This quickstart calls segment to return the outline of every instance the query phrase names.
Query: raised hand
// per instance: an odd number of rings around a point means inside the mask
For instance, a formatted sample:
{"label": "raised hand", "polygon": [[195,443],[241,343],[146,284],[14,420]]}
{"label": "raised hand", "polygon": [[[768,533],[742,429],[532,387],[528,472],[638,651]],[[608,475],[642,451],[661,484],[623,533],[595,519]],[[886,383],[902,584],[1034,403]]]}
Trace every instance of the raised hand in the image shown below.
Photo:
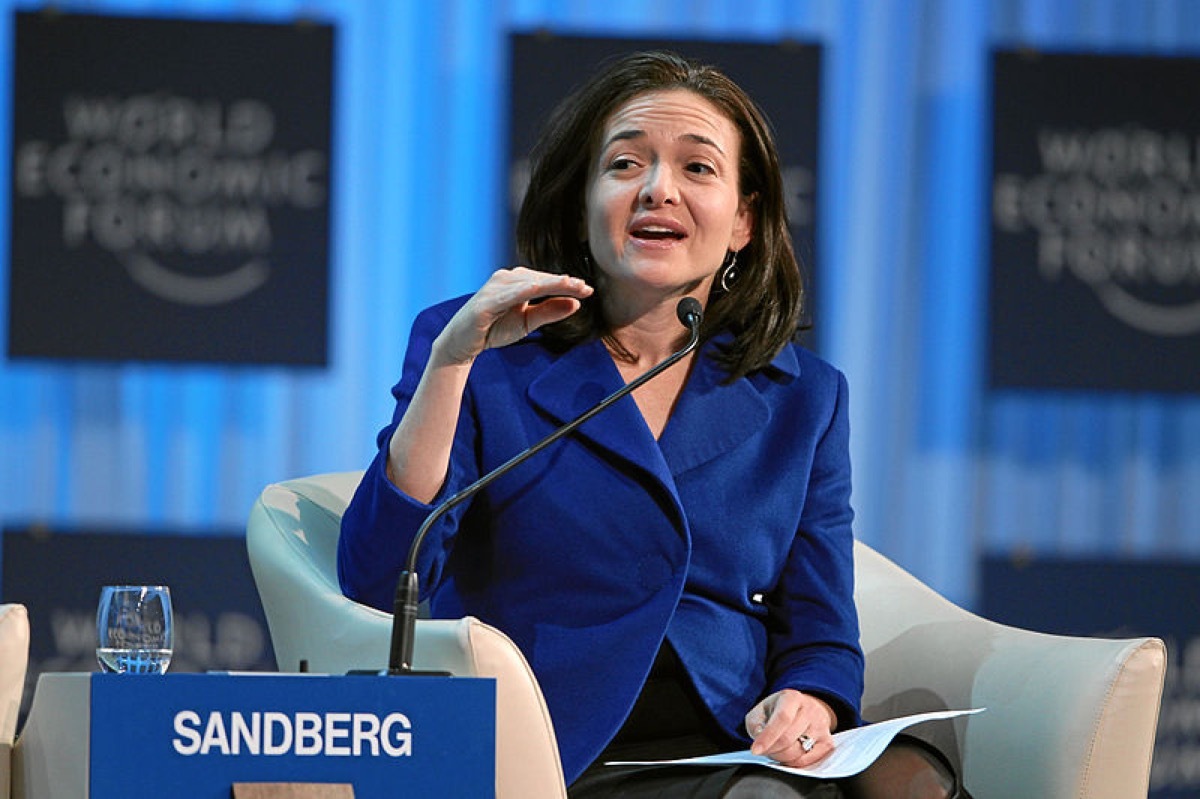
{"label": "raised hand", "polygon": [[564,319],[578,310],[582,300],[592,294],[593,288],[579,278],[517,267],[495,271],[489,279],[453,317],[434,344],[434,358],[441,364],[468,364],[485,349],[500,347],[516,342],[541,326]]}

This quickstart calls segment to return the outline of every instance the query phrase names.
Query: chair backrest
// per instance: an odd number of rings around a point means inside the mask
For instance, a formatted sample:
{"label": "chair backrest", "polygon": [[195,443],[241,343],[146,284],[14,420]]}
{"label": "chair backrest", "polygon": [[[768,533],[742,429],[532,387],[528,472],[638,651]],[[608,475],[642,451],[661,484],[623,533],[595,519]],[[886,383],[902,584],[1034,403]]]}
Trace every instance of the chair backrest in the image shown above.
{"label": "chair backrest", "polygon": [[1146,795],[1166,664],[1164,642],[1155,638],[1116,640],[1048,635],[1009,627],[986,620],[950,603],[883,556],[859,542],[855,549],[856,591],[867,668],[863,715],[872,720],[929,710],[987,707],[984,713],[912,729],[960,762],[966,786],[977,799],[1006,799],[1010,797],[1046,797],[1078,799],[1125,799]]}
{"label": "chair backrest", "polygon": [[[361,471],[313,476],[267,486],[252,509],[247,526],[247,545],[254,579],[261,598],[280,670],[295,671],[304,659],[312,672],[343,673],[352,669],[383,669],[387,666],[392,616],[349,600],[340,591],[336,574],[336,550],[341,517],[362,475]],[[447,671],[456,675],[495,678],[497,689],[496,728],[496,796],[502,799],[525,799],[529,797],[565,797],[564,779],[550,717],[535,677],[518,648],[503,633],[472,618],[453,620],[418,620],[414,652],[414,669]]]}

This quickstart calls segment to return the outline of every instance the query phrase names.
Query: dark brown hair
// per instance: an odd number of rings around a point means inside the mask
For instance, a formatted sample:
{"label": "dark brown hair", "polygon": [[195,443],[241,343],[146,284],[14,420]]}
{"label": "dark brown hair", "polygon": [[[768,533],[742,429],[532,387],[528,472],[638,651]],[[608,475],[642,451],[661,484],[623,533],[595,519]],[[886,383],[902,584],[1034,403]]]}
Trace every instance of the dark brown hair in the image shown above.
{"label": "dark brown hair", "polygon": [[[518,218],[516,233],[518,251],[530,267],[543,271],[573,274],[596,286],[595,269],[580,238],[589,169],[606,119],[625,102],[647,92],[680,89],[690,91],[714,104],[740,132],[739,190],[752,204],[754,222],[751,241],[738,254],[738,278],[726,293],[714,287],[705,314],[703,335],[707,338],[721,330],[732,331],[735,341],[716,356],[733,379],[765,366],[799,331],[805,299],[803,284],[788,230],[779,160],[774,139],[765,116],[741,88],[714,67],[703,65],[667,51],[635,53],[613,61],[566,98],[552,114],[532,153],[531,177]],[[567,346],[607,332],[595,295],[574,316],[544,329],[550,340]]]}

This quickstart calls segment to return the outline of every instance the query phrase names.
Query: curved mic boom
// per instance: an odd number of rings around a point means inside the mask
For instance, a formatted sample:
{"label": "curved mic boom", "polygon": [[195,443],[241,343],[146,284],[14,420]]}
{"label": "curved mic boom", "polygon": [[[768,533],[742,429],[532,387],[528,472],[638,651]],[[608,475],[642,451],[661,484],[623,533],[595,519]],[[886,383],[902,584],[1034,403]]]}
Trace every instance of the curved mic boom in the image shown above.
{"label": "curved mic boom", "polygon": [[398,581],[393,609],[394,613],[388,669],[388,675],[412,674],[413,649],[419,601],[419,583],[416,563],[423,542],[434,523],[446,513],[518,465],[577,428],[596,415],[662,372],[694,350],[698,346],[703,312],[702,306],[695,298],[685,297],[676,305],[678,319],[689,329],[689,339],[683,347],[645,373],[614,392],[577,418],[561,427],[447,499],[429,514],[418,530],[408,551],[406,566]]}

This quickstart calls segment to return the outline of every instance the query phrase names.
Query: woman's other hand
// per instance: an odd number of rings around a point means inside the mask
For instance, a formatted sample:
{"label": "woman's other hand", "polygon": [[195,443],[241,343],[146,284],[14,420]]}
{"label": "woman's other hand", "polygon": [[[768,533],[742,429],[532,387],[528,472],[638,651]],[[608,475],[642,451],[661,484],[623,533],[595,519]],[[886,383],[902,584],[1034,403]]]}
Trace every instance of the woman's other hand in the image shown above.
{"label": "woman's other hand", "polygon": [[581,301],[592,294],[593,288],[577,277],[536,271],[523,267],[497,270],[489,279],[453,317],[434,344],[434,356],[441,365],[468,364],[485,349],[500,347],[516,342],[541,326],[565,319],[579,309]]}
{"label": "woman's other hand", "polygon": [[745,726],[753,741],[751,752],[769,757],[788,767],[802,768],[812,766],[833,751],[832,733],[836,723],[836,714],[826,702],[814,696],[792,689],[783,689],[763,699],[745,716]]}

